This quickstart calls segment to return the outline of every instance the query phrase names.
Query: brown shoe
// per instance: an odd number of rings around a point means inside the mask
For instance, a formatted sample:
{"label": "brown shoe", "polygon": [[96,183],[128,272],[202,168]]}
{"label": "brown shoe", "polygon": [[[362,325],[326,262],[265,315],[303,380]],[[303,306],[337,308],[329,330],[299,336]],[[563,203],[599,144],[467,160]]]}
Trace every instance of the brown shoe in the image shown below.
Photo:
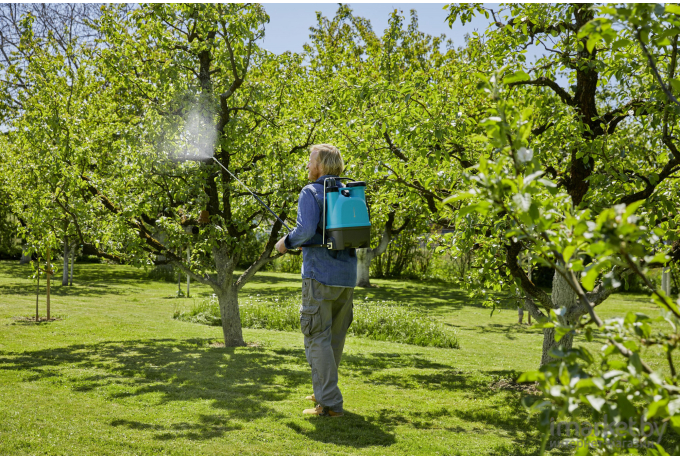
{"label": "brown shoe", "polygon": [[315,402],[316,402],[315,395],[313,394],[309,396],[304,397],[306,398],[304,399],[309,400]]}
{"label": "brown shoe", "polygon": [[303,415],[316,415],[321,416],[338,417],[342,417],[344,414],[341,412],[335,412],[323,407],[319,404],[313,409],[307,409],[303,410]]}

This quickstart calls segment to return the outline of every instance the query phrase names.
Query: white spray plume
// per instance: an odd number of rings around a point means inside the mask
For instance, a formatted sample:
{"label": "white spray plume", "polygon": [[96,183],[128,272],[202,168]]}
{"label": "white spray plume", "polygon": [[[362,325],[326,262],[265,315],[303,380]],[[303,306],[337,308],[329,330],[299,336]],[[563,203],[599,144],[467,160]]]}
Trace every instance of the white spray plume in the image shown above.
{"label": "white spray plume", "polygon": [[208,159],[213,157],[217,133],[210,113],[198,107],[194,107],[188,115],[185,124],[183,133],[181,135],[182,141],[183,155],[195,159]]}

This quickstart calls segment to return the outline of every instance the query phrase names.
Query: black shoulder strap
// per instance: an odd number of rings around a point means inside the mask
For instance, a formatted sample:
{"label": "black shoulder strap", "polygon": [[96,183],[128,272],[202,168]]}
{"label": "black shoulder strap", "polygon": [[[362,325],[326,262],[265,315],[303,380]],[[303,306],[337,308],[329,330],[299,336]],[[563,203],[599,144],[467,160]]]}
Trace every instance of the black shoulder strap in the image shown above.
{"label": "black shoulder strap", "polygon": [[[314,198],[316,201],[320,211],[320,217],[319,221],[317,225],[317,232],[320,236],[323,231],[322,223],[323,217],[323,202],[318,198],[319,191],[318,193],[317,187],[312,186],[312,190]],[[325,245],[321,244],[304,244],[300,247],[325,247]],[[323,187],[320,192],[323,195]],[[314,182],[317,183],[319,182]]]}
{"label": "black shoulder strap", "polygon": [[[322,228],[323,210],[323,201],[320,199],[318,195],[319,193],[316,187],[312,187],[313,189],[313,195],[319,207],[320,213],[320,219],[317,227],[320,229]],[[323,194],[323,189],[321,189],[321,194]]]}

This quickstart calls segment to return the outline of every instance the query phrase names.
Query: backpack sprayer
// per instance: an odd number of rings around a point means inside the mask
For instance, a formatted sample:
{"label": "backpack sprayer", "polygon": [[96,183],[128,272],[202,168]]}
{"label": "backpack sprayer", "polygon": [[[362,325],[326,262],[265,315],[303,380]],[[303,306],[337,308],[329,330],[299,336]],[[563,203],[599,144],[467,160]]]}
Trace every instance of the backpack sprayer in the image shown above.
{"label": "backpack sprayer", "polygon": [[[365,192],[366,183],[349,178],[324,178],[324,200],[322,210],[322,244],[306,244],[302,247],[325,247],[331,250],[340,250],[354,248],[370,248],[370,231],[371,227],[366,203]],[[290,232],[292,231],[285,222],[240,180],[216,159],[212,156],[213,160],[235,179]],[[352,181],[343,186],[339,181],[345,179]]]}
{"label": "backpack sprayer", "polygon": [[[340,250],[352,248],[370,248],[370,232],[371,226],[365,196],[366,183],[362,181],[355,181],[350,178],[331,178],[324,178],[324,200],[322,212],[322,244],[318,246],[334,250]],[[344,187],[339,181],[343,179],[352,180]]]}

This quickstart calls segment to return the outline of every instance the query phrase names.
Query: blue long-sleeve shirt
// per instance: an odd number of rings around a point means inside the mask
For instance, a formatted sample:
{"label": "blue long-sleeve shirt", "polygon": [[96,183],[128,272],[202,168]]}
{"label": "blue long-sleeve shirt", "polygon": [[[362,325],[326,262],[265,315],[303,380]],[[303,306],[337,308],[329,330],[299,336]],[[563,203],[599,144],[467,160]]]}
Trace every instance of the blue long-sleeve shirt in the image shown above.
{"label": "blue long-sleeve shirt", "polygon": [[[309,278],[314,279],[323,284],[331,286],[356,287],[357,260],[354,248],[337,251],[328,249],[324,247],[302,247],[303,260],[302,271],[302,278]],[[321,222],[324,199],[323,184],[325,178],[338,176],[325,175],[303,188],[299,195],[296,227],[288,234],[285,240],[286,249],[293,249],[306,244],[319,244],[323,242]]]}

